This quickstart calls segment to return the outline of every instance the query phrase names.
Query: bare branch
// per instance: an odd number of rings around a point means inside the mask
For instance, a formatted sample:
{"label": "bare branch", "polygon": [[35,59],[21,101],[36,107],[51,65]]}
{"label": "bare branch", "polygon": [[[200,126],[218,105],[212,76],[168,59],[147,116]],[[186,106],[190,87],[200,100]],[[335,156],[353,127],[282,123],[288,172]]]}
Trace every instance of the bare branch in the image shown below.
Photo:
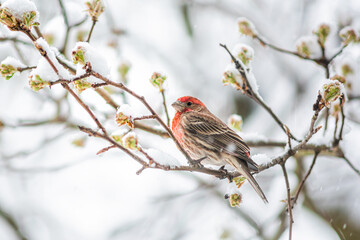
{"label": "bare branch", "polygon": [[22,240],[26,240],[28,239],[22,232],[21,228],[13,217],[3,209],[1,207],[0,209],[0,217],[7,222],[7,223],[13,230],[18,239]]}
{"label": "bare branch", "polygon": [[289,216],[289,240],[293,239],[292,238],[292,227],[294,220],[293,221],[293,216],[291,204],[290,186],[288,177],[287,172],[285,166],[285,162],[281,163],[283,164],[280,164],[282,169],[285,181],[287,193],[287,200]]}
{"label": "bare branch", "polygon": [[[235,64],[235,66],[246,83],[246,86],[243,87],[244,94],[252,99],[264,108],[272,117],[285,133],[287,131],[285,127],[284,128],[285,125],[277,116],[272,110],[269,106],[267,106],[265,102],[254,93],[250,84],[247,77],[246,70],[242,68],[241,64],[239,62],[233,55],[229,50],[226,45],[222,44],[219,45],[224,48],[228,53]],[[297,141],[298,141],[290,132],[289,135],[290,133],[291,138]]]}
{"label": "bare branch", "polygon": [[147,119],[156,119],[156,116],[154,115],[146,115],[148,116],[137,117],[133,119],[135,121]]}
{"label": "bare branch", "polygon": [[98,20],[94,20],[93,18],[92,23],[92,25],[88,36],[86,42],[90,42],[90,39],[92,35],[93,30],[97,21]]}
{"label": "bare branch", "polygon": [[313,160],[309,168],[309,169],[300,183],[295,195],[292,199],[291,204],[291,208],[293,208],[296,203],[300,193],[302,190],[305,182],[309,176],[315,164],[317,158],[320,152],[318,151],[314,153],[314,155]]}
{"label": "bare branch", "polygon": [[96,154],[97,155],[99,155],[103,153],[108,151],[109,150],[113,148],[117,148],[116,147],[115,145],[111,145],[111,146],[103,148],[104,149],[99,150]]}
{"label": "bare branch", "polygon": [[170,127],[170,118],[169,116],[167,107],[166,103],[165,92],[164,94],[165,90],[163,88],[161,92],[160,90],[162,96],[164,109],[166,115],[167,121],[167,126]]}
{"label": "bare branch", "polygon": [[[259,171],[261,171],[268,168],[286,161],[286,160],[292,156],[298,151],[304,147],[305,145],[310,139],[321,127],[319,127],[315,129],[314,126],[316,121],[318,117],[318,115],[321,110],[322,109],[316,108],[315,112],[311,120],[310,127],[307,136],[297,145],[290,150],[287,151],[287,152],[280,156],[275,158],[270,162],[259,166]],[[319,95],[321,100],[321,96],[319,94],[317,101],[317,102],[314,106],[319,102]]]}
{"label": "bare branch", "polygon": [[111,95],[107,94],[105,90],[101,88],[96,88],[95,90],[106,102],[108,104],[116,110],[119,107],[115,102],[110,96]]}
{"label": "bare branch", "polygon": [[103,131],[104,134],[107,134],[106,130],[102,125],[97,118],[90,109],[80,98],[67,84],[63,83],[62,84],[62,85],[75,99],[85,110],[90,116],[94,121],[98,127],[99,128]]}
{"label": "bare branch", "polygon": [[19,43],[30,46],[33,44],[31,42],[27,42],[19,39],[15,37],[1,37],[0,40],[0,42],[7,41],[11,41],[15,43]]}
{"label": "bare branch", "polygon": [[100,74],[95,72],[90,69],[87,70],[92,74],[90,75],[92,75],[102,80],[110,85],[114,86],[123,90],[130,94],[136,98],[143,103],[146,108],[151,112],[151,114],[156,116],[156,119],[168,133],[171,137],[177,146],[183,154],[187,159],[190,165],[192,165],[197,164],[181,146],[175,137],[170,129],[153,109],[145,99],[144,97],[137,94],[125,86],[124,84],[120,83],[116,83],[108,79]]}
{"label": "bare branch", "polygon": [[345,161],[355,172],[355,174],[356,172],[359,177],[360,175],[360,170],[355,167],[350,161],[347,157],[344,156],[342,157]]}

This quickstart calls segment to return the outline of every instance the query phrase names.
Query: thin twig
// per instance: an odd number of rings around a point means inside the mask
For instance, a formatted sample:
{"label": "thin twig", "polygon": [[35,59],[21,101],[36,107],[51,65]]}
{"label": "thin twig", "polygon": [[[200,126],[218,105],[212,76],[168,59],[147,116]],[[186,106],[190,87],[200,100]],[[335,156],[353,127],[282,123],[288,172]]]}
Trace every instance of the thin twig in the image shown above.
{"label": "thin twig", "polygon": [[[245,81],[247,86],[245,87],[248,89],[243,89],[245,94],[263,107],[272,117],[285,133],[287,131],[283,123],[272,110],[258,95],[253,92],[252,87],[249,82],[247,76],[245,68],[244,70],[243,68],[239,62],[233,55],[227,47],[226,45],[222,44],[219,45],[224,48],[228,53],[235,64],[236,69],[237,69],[242,77]],[[297,141],[299,141],[291,134],[290,130],[289,130],[291,138]]]}
{"label": "thin twig", "polygon": [[169,116],[167,107],[166,103],[165,92],[164,94],[165,90],[163,89],[159,92],[161,92],[163,102],[164,110],[166,115],[167,121],[167,126],[170,127],[170,118]]}
{"label": "thin twig", "polygon": [[[97,118],[92,112],[90,109],[80,98],[68,85],[67,83],[61,83],[62,87],[66,89],[76,100],[88,113],[90,116],[94,121],[98,127],[98,128],[102,130],[105,135],[107,135],[106,129],[104,128]],[[52,61],[49,57],[46,51],[40,46],[35,43],[35,38],[31,33],[30,31],[24,30],[23,32],[33,41],[35,46],[43,57],[45,58],[52,68],[57,75],[59,76],[59,72]]]}
{"label": "thin twig", "polygon": [[117,105],[114,100],[108,95],[110,94],[107,94],[105,90],[101,88],[96,88],[95,90],[106,102],[108,104],[115,109],[119,108],[118,107],[118,103]]}
{"label": "thin twig", "polygon": [[335,144],[337,140],[337,136],[338,122],[339,119],[337,115],[335,118],[335,126],[333,136],[333,143]]}
{"label": "thin twig", "polygon": [[62,85],[76,100],[85,110],[95,122],[99,129],[100,128],[103,132],[103,133],[107,135],[106,129],[104,128],[97,118],[90,109],[80,98],[67,84],[63,83],[62,84]]}
{"label": "thin twig", "polygon": [[[345,120],[345,116],[343,108],[343,107],[342,105],[340,109],[341,109],[341,111],[342,121],[339,134],[339,138],[338,136],[339,141],[342,140],[343,131]],[[341,98],[340,101],[342,101]],[[341,105],[341,103],[339,104]]]}
{"label": "thin twig", "polygon": [[313,160],[307,172],[300,183],[298,188],[296,192],[294,197],[292,199],[291,204],[291,208],[293,208],[296,203],[301,191],[302,191],[303,187],[305,182],[309,176],[314,166],[318,156],[320,152],[318,151],[317,150],[314,154]]}
{"label": "thin twig", "polygon": [[346,44],[342,46],[337,53],[336,53],[328,60],[330,64],[337,56],[339,56],[348,45],[349,44]]}
{"label": "thin twig", "polygon": [[[328,59],[322,57],[320,58],[312,58],[305,56],[302,55],[297,52],[284,49],[283,49],[272,44],[266,41],[259,36],[257,34],[255,37],[261,44],[269,47],[279,52],[285,53],[291,55],[296,56],[302,59],[314,62],[323,67],[327,71],[328,66],[330,62]],[[324,55],[325,57],[325,53],[324,51]]]}
{"label": "thin twig", "polygon": [[145,115],[147,116],[136,117],[132,120],[134,121],[148,119],[156,119],[156,116],[154,115]]}
{"label": "thin twig", "polygon": [[[306,137],[297,145],[290,150],[289,150],[285,153],[275,158],[270,162],[263,164],[259,166],[259,171],[261,171],[268,168],[286,161],[286,160],[292,156],[298,151],[303,148],[310,139],[321,127],[314,128],[315,123],[321,110],[322,109],[316,108],[315,112],[311,120],[309,130]],[[321,99],[321,95],[319,95],[316,104],[314,104],[314,106],[319,103],[319,99]]]}
{"label": "thin twig", "polygon": [[285,162],[281,164],[280,164],[282,169],[285,181],[287,193],[287,200],[289,216],[289,240],[293,239],[292,238],[292,227],[294,220],[293,221],[293,216],[291,204],[290,186],[288,177],[287,172],[285,166]]}
{"label": "thin twig", "polygon": [[276,46],[266,41],[261,37],[258,35],[255,36],[255,37],[262,45],[267,46],[279,52],[285,53],[291,55],[296,56],[305,60],[309,60],[313,61],[314,60],[308,57],[304,56],[303,56],[298,53],[294,51],[287,50]]}
{"label": "thin twig", "polygon": [[360,175],[360,170],[355,167],[350,161],[347,157],[344,156],[342,157],[345,161],[355,172],[355,174],[356,172],[359,177]]}
{"label": "thin twig", "polygon": [[60,50],[61,53],[64,54],[66,50],[69,37],[70,29],[70,28],[66,11],[65,7],[62,1],[63,0],[58,0],[61,10],[66,27],[66,29],[64,41],[62,48]]}
{"label": "thin twig", "polygon": [[92,25],[90,31],[88,35],[88,37],[86,41],[87,42],[89,43],[90,41],[91,35],[92,37],[93,30],[97,21],[98,20],[94,20],[93,18],[92,23]]}
{"label": "thin twig", "polygon": [[[345,120],[345,116],[343,108],[344,95],[343,94],[340,98],[340,104],[341,120],[341,124],[340,128],[339,135],[340,136],[336,137],[337,123],[337,121],[336,122],[334,136],[333,146],[338,146],[340,142],[342,139],[343,131]],[[335,119],[337,120],[339,119]]]}
{"label": "thin twig", "polygon": [[323,136],[325,136],[328,126],[328,122],[330,114],[329,113],[329,108],[326,108],[325,113],[325,120],[324,127]]}
{"label": "thin twig", "polygon": [[21,227],[9,213],[5,212],[5,210],[0,207],[0,216],[13,230],[18,239],[22,240],[26,240],[28,239],[23,233],[24,228]]}
{"label": "thin twig", "polygon": [[68,84],[78,80],[80,80],[84,78],[89,77],[90,75],[89,73],[85,73],[81,75],[71,79],[72,80],[63,79],[59,79],[55,81],[52,81],[49,83],[50,87],[57,84],[62,84],[64,83]]}
{"label": "thin twig", "polygon": [[65,36],[63,45],[61,49],[60,50],[59,49],[60,53],[65,54],[69,38],[70,32],[72,29],[72,28],[80,25],[86,21],[87,17],[86,17],[82,20],[79,22],[72,25],[70,25],[66,11],[64,4],[62,0],[58,0],[60,6],[64,21],[66,28]]}
{"label": "thin twig", "polygon": [[39,26],[34,26],[35,31],[37,34],[39,39],[40,38],[44,38],[44,37],[40,30]]}
{"label": "thin twig", "polygon": [[108,151],[109,150],[113,148],[117,148],[116,147],[115,145],[110,145],[110,146],[103,148],[96,153],[96,155],[98,155]]}
{"label": "thin twig", "polygon": [[17,68],[17,71],[22,72],[27,70],[31,70],[36,68],[36,66],[28,66],[30,67],[19,68],[21,67]]}
{"label": "thin twig", "polygon": [[121,89],[125,91],[136,98],[143,103],[143,104],[151,113],[151,114],[156,116],[156,119],[168,133],[171,137],[177,146],[186,158],[188,161],[190,165],[192,165],[196,164],[196,163],[182,147],[179,143],[177,139],[175,137],[173,133],[170,129],[153,109],[145,99],[144,97],[137,94],[128,88],[123,84],[121,83],[117,83],[112,81],[98,73],[90,69],[87,70],[92,74],[90,75],[92,75],[102,80],[110,85],[114,86]]}
{"label": "thin twig", "polygon": [[17,37],[1,37],[0,40],[0,42],[5,41],[11,41],[15,43],[20,43],[25,45],[29,45],[29,46],[33,44],[31,42],[27,42],[16,38]]}

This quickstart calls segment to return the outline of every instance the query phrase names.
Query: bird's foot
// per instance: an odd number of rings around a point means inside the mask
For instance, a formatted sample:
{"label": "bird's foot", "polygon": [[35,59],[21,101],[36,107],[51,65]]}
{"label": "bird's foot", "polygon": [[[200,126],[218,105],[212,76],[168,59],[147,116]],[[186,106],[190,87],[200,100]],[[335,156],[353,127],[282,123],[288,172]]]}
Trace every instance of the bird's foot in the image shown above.
{"label": "bird's foot", "polygon": [[218,170],[223,173],[223,176],[220,178],[223,179],[227,178],[229,181],[230,182],[234,181],[233,180],[233,176],[230,174],[229,173],[227,170],[226,168],[225,170],[225,165],[221,166]]}
{"label": "bird's foot", "polygon": [[203,157],[199,159],[190,161],[189,163],[191,167],[202,168],[203,166],[201,163],[203,160],[207,158],[207,156]]}

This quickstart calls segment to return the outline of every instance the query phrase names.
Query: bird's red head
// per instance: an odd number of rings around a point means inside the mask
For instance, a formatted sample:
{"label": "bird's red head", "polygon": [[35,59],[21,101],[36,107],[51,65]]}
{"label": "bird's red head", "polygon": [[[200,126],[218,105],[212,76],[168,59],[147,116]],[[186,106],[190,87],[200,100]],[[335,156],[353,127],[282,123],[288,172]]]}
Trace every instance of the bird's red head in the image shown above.
{"label": "bird's red head", "polygon": [[196,111],[200,112],[201,111],[206,110],[206,108],[204,104],[198,99],[190,96],[183,96],[185,97],[178,98],[177,101],[172,104],[172,108],[173,106],[177,112],[179,112],[184,113],[182,112]]}

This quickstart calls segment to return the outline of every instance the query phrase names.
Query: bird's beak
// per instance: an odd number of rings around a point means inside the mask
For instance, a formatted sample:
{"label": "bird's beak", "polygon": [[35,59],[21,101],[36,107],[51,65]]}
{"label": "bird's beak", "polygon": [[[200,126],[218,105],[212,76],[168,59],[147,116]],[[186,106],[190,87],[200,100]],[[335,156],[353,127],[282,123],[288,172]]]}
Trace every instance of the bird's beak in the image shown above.
{"label": "bird's beak", "polygon": [[171,106],[178,112],[181,112],[183,110],[183,106],[181,102],[179,101],[175,101],[174,104],[173,102]]}

